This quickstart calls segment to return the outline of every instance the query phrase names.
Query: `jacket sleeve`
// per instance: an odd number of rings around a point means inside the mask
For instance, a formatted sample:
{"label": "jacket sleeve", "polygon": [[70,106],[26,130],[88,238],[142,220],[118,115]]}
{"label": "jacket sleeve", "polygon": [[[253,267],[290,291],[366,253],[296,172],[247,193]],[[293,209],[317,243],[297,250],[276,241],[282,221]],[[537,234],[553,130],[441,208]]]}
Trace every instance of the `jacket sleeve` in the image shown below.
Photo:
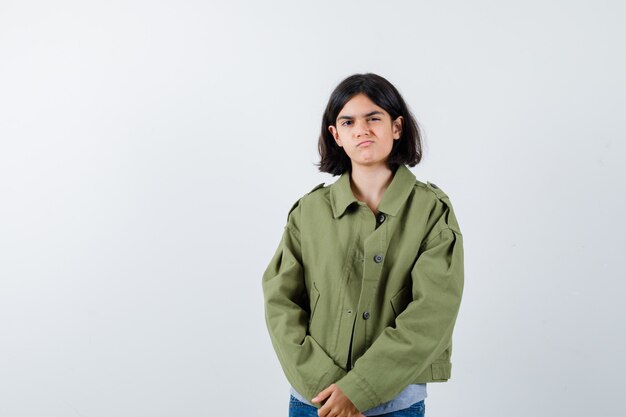
{"label": "jacket sleeve", "polygon": [[264,295],[265,317],[271,340],[282,368],[290,384],[309,401],[321,391],[345,375],[345,370],[337,365],[308,333],[308,327],[310,311],[307,290],[305,285],[301,253],[298,220],[301,208],[297,205],[290,213],[280,243],[262,277],[262,284]]}
{"label": "jacket sleeve", "polygon": [[464,282],[463,249],[462,236],[449,201],[446,209],[439,217],[423,241],[416,260],[410,272],[412,285],[412,300],[396,318],[394,326],[388,326],[357,361],[351,371],[336,383],[361,412],[393,398],[425,371],[451,345],[453,329],[460,305]]}

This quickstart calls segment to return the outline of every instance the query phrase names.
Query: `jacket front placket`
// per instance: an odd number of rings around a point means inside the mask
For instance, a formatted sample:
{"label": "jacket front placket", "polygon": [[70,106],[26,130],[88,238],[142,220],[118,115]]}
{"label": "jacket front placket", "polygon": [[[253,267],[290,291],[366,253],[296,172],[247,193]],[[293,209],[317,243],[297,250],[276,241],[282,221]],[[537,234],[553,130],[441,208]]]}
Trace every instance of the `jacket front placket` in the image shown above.
{"label": "jacket front placket", "polygon": [[374,214],[365,203],[360,203],[359,212],[359,217],[361,225],[361,244],[362,256],[360,260],[362,264],[360,269],[362,272],[360,277],[355,277],[361,282],[353,330],[352,355],[352,367],[354,363],[354,358],[359,358],[371,343],[371,332],[368,332],[368,320],[376,320],[375,312],[371,311],[373,298],[376,293],[383,270],[383,266],[388,242],[387,235],[389,221],[378,224]]}

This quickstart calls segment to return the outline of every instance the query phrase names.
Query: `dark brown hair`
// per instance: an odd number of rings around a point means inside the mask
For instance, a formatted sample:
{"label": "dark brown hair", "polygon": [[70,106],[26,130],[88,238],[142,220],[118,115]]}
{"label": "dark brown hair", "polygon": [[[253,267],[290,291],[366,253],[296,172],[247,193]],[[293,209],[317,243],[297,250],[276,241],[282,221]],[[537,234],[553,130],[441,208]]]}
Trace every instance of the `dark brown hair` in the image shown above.
{"label": "dark brown hair", "polygon": [[321,172],[326,172],[335,176],[351,170],[351,161],[343,148],[338,146],[328,128],[335,125],[338,114],[348,101],[357,94],[364,94],[373,102],[390,114],[392,121],[401,115],[404,119],[400,139],[394,141],[388,160],[389,167],[394,172],[401,163],[412,167],[418,164],[422,157],[422,140],[418,124],[399,92],[391,83],[381,76],[371,73],[365,74],[355,74],[345,79],[335,88],[330,97],[322,119],[322,124],[318,144],[318,148],[321,159],[318,165]]}

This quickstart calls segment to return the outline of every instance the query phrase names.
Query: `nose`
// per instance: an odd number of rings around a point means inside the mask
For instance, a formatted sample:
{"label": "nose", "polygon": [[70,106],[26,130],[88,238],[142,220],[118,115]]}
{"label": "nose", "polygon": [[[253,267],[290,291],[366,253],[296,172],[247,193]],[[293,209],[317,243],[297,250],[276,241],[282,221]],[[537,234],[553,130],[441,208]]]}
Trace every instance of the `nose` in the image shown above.
{"label": "nose", "polygon": [[356,120],[355,122],[354,135],[358,138],[364,136],[369,136],[369,128],[367,120]]}

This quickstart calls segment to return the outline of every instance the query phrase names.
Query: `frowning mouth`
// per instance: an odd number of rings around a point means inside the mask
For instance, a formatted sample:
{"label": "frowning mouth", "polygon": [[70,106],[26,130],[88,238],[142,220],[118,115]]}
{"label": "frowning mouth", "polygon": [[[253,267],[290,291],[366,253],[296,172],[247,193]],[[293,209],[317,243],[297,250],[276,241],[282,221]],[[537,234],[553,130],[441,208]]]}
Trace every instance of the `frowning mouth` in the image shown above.
{"label": "frowning mouth", "polygon": [[358,143],[357,147],[367,146],[372,143],[374,142],[370,140],[366,140],[364,141],[363,141],[359,143]]}

